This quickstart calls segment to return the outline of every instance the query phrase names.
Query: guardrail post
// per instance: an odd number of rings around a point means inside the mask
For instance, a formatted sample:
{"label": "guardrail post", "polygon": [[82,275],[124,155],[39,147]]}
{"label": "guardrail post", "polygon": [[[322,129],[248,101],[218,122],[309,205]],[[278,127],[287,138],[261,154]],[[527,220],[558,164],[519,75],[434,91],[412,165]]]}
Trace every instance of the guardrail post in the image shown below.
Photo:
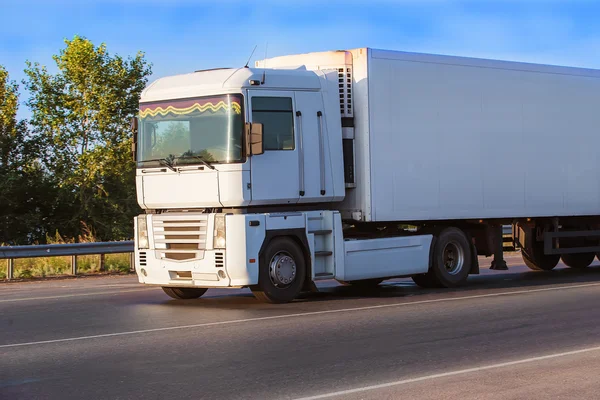
{"label": "guardrail post", "polygon": [[72,275],[77,275],[77,255],[72,255],[71,257]]}
{"label": "guardrail post", "polygon": [[130,253],[130,272],[135,272],[135,253],[131,252],[133,253]]}
{"label": "guardrail post", "polygon": [[11,258],[7,260],[7,279],[10,280],[14,278],[14,259]]}
{"label": "guardrail post", "polygon": [[104,272],[105,270],[105,254],[100,254],[99,257],[100,257],[99,266],[99,270],[100,272]]}

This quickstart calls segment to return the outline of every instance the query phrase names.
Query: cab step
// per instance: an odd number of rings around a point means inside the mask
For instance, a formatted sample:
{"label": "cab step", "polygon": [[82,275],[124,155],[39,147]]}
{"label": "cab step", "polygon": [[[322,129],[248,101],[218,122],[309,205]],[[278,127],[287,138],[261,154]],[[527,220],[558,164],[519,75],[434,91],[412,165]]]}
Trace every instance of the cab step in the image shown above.
{"label": "cab step", "polygon": [[315,235],[327,235],[332,233],[332,230],[330,229],[325,229],[323,230],[318,230],[310,231],[307,233],[311,234],[311,233]]}
{"label": "cab step", "polygon": [[314,255],[316,256],[314,257],[323,256],[329,256],[333,255],[333,252],[331,251],[315,251]]}
{"label": "cab step", "polygon": [[330,273],[317,273],[316,275],[315,273],[315,278],[322,279],[330,279],[334,277],[334,274]]}

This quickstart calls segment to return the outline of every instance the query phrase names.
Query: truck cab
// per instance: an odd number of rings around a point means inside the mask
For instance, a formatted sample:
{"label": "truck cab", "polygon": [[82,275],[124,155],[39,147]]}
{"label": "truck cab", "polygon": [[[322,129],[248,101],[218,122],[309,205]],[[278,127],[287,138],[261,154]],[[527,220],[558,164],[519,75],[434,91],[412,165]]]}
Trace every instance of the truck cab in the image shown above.
{"label": "truck cab", "polygon": [[[135,219],[136,269],[140,282],[163,287],[174,298],[193,297],[211,287],[241,287],[257,285],[259,281],[259,259],[269,232],[275,230],[292,232],[308,254],[314,258],[315,243],[333,248],[333,238],[308,238],[307,231],[332,232],[333,214],[316,211],[309,215],[296,211],[306,208],[327,210],[329,205],[344,198],[345,191],[337,71],[309,71],[304,68],[271,69],[241,68],[209,70],[158,79],[147,87],[141,96],[135,143],[137,201],[146,212]],[[306,283],[316,274],[334,270],[333,259],[325,261],[309,260],[311,268]],[[294,278],[297,270],[284,258],[279,264],[289,271],[275,280],[281,287]]]}
{"label": "truck cab", "polygon": [[243,208],[264,205],[290,205],[339,201],[344,198],[344,189],[341,148],[341,133],[337,95],[337,75],[302,69],[257,69],[243,68],[206,71],[160,79],[149,86],[141,95],[137,142],[136,171],[138,202],[145,209],[154,210]]}

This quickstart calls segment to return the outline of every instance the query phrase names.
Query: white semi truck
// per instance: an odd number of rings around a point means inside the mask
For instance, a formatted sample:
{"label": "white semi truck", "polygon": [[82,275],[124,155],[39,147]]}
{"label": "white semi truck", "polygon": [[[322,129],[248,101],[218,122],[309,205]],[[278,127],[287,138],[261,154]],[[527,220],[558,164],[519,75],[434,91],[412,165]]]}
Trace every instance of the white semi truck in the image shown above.
{"label": "white semi truck", "polygon": [[493,269],[506,269],[502,256],[502,224],[510,224],[526,264],[534,270],[552,270],[561,258],[569,267],[582,268],[591,264],[600,246],[600,71],[585,69],[358,48],[353,50],[293,55],[259,61],[254,68],[214,69],[158,79],[147,87],[140,98],[140,115],[134,120],[137,198],[145,213],[135,218],[135,264],[140,283],[161,286],[169,296],[179,299],[198,298],[209,288],[250,288],[258,299],[275,303],[292,301],[302,291],[316,290],[315,281],[333,279],[352,285],[374,286],[389,278],[410,277],[422,287],[456,287],[480,271],[476,255],[494,256]]}

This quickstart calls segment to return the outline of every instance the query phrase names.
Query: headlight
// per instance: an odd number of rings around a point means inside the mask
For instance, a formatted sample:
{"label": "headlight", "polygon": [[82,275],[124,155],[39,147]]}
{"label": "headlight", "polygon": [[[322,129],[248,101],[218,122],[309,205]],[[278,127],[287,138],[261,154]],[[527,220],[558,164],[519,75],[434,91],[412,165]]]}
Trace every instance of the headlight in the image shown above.
{"label": "headlight", "polygon": [[213,242],[213,247],[216,249],[225,249],[226,245],[226,237],[225,218],[225,214],[216,214],[215,217],[215,222]]}
{"label": "headlight", "polygon": [[137,217],[137,229],[138,249],[148,249],[149,247],[148,233],[146,215],[141,215]]}

